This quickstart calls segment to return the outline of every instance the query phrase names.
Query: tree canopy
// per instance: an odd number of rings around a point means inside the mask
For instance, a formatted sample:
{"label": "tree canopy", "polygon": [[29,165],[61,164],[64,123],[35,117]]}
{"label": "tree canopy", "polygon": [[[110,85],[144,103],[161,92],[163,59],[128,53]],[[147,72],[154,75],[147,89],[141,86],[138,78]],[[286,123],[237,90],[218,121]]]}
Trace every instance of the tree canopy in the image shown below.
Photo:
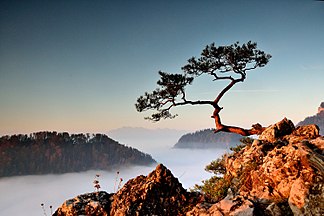
{"label": "tree canopy", "polygon": [[[158,87],[150,93],[147,92],[138,98],[135,105],[138,112],[153,110],[155,112],[144,119],[159,121],[162,119],[175,118],[178,114],[171,114],[172,107],[187,105],[211,105],[214,109],[212,116],[215,122],[215,132],[222,131],[236,133],[246,136],[254,134],[259,134],[263,129],[261,125],[257,124],[253,125],[251,130],[233,126],[222,125],[219,113],[223,108],[219,106],[219,102],[226,92],[230,90],[234,85],[245,80],[248,72],[259,67],[263,67],[268,63],[271,56],[263,51],[257,49],[257,43],[249,41],[241,46],[239,42],[226,46],[217,46],[213,43],[204,48],[199,58],[193,57],[189,59],[187,64],[181,68],[183,73],[175,74],[159,71],[160,78],[157,82]],[[211,77],[212,81],[224,80],[228,81],[227,85],[219,92],[213,100],[187,100],[186,87],[192,84],[194,80],[203,75],[207,75]]]}

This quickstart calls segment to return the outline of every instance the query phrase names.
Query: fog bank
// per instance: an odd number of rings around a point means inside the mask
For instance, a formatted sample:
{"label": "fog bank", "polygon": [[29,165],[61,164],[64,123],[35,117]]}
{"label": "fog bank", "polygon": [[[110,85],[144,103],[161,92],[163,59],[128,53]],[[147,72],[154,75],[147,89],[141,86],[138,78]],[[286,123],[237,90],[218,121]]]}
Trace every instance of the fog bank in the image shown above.
{"label": "fog bank", "polygon": [[[53,211],[67,199],[73,198],[77,195],[94,191],[93,182],[95,174],[100,174],[99,178],[101,189],[110,193],[114,191],[114,187],[117,169],[111,172],[103,171],[90,171],[79,173],[72,173],[56,175],[40,175],[0,178],[0,215],[28,215],[33,216],[40,215],[44,215],[40,204],[44,203],[48,215],[50,215],[49,205],[53,205]],[[171,149],[166,147],[150,152],[154,159],[168,167],[183,185],[187,189],[209,177],[211,175],[204,170],[204,167],[212,160],[216,159],[224,153],[224,150],[199,150]],[[145,167],[137,166],[121,169],[119,177],[124,179],[123,183],[126,183],[126,181],[139,175],[146,175],[152,171],[156,165],[149,167]]]}

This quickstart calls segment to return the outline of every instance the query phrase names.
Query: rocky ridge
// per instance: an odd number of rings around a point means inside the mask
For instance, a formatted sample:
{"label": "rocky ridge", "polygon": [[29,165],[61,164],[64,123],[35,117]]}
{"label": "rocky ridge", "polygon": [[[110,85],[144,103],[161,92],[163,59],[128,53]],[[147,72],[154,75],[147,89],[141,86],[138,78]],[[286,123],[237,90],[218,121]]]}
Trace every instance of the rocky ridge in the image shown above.
{"label": "rocky ridge", "polygon": [[211,201],[204,193],[190,192],[186,191],[179,182],[165,166],[159,164],[154,171],[147,176],[139,176],[129,181],[115,194],[99,195],[105,192],[98,192],[80,196],[93,197],[93,199],[86,199],[78,197],[67,201],[56,211],[54,215],[185,215],[190,216],[203,215],[207,216],[218,215],[272,215],[276,216],[283,215],[324,215],[324,155],[324,137],[319,136],[319,128],[315,125],[300,126],[296,128],[290,120],[284,118],[282,121],[270,126],[262,133],[258,139],[233,153],[233,154],[223,156],[225,173],[221,178],[228,183],[226,187],[227,195],[216,201]]}
{"label": "rocky ridge", "polygon": [[306,117],[306,118],[297,124],[297,126],[300,126],[312,124],[316,124],[320,129],[320,135],[324,136],[324,102],[322,102],[318,108],[318,112],[315,115]]}

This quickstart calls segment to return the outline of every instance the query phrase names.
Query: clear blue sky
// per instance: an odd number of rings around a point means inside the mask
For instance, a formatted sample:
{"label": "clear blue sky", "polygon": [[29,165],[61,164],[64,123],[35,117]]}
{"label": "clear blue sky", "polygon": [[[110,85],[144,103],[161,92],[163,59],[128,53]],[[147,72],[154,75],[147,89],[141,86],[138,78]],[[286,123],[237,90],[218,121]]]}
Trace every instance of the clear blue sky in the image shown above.
{"label": "clear blue sky", "polygon": [[[130,1],[88,0],[28,1],[2,0],[0,6],[0,134],[27,133],[43,130],[50,130],[74,132],[106,132],[111,129],[127,126],[139,126],[149,128],[171,128],[192,130],[213,127],[210,107],[182,107],[176,110],[180,116],[176,119],[153,123],[144,120],[145,113],[137,113],[134,104],[138,96],[155,88],[158,77],[157,71],[178,72],[190,57],[199,55],[204,46],[213,42],[219,45],[228,45],[238,41],[242,43],[252,40],[258,43],[259,48],[274,56],[267,66],[249,73],[246,81],[238,85],[227,94],[220,103],[224,108],[221,114],[224,123],[246,127],[258,122],[265,126],[287,117],[296,123],[306,116],[315,114],[320,102],[324,101],[324,2],[309,0],[290,0],[280,1],[250,0],[244,1],[236,0],[206,0],[202,1],[178,0],[156,0]],[[188,96],[192,99],[204,98],[213,99],[223,84],[200,78],[188,90]]]}

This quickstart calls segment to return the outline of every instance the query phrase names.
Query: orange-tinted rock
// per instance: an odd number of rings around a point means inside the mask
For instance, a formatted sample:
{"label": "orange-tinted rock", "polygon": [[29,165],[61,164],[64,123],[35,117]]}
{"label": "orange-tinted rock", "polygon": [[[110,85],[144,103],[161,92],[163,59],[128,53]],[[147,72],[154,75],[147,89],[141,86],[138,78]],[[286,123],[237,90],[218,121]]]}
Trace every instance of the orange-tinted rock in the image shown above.
{"label": "orange-tinted rock", "polygon": [[184,215],[189,206],[196,204],[194,195],[186,191],[179,182],[166,167],[161,164],[159,164],[154,171],[150,173],[147,177],[143,176],[140,176],[130,180],[113,196],[114,201],[111,206],[111,215],[130,215],[128,216],[137,215],[171,215],[169,216],[178,215]]}
{"label": "orange-tinted rock", "polygon": [[98,204],[98,200],[91,200],[76,198],[65,202],[62,207],[58,209],[59,215],[75,215],[76,210],[82,209],[82,213],[89,212],[101,211],[101,215],[176,215],[199,216],[210,216],[227,215],[231,216],[274,215],[324,215],[324,158],[323,154],[324,144],[324,137],[319,137],[317,127],[312,125],[295,128],[290,120],[285,119],[280,122],[271,126],[260,136],[260,140],[256,140],[239,151],[225,157],[224,164],[226,170],[224,179],[229,179],[230,187],[229,192],[225,198],[216,203],[209,203],[200,194],[187,192],[169,170],[161,164],[147,176],[139,176],[128,181],[116,194],[107,196],[107,205]]}
{"label": "orange-tinted rock", "polygon": [[278,139],[286,135],[288,135],[292,133],[294,131],[295,127],[291,120],[289,120],[286,118],[283,119],[283,120],[273,125],[272,125],[265,129],[259,137],[260,140],[262,140],[270,142],[274,142]]}

